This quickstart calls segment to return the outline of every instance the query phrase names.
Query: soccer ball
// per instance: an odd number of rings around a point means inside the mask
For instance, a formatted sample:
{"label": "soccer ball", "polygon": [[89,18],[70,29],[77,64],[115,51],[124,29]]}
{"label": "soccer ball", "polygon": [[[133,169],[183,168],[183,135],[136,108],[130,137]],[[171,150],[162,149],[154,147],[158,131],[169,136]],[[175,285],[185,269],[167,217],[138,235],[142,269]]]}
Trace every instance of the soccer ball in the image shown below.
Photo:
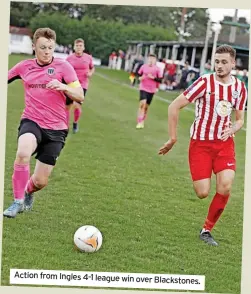
{"label": "soccer ball", "polygon": [[74,235],[74,242],[76,249],[77,249],[82,252],[86,252],[90,253],[98,251],[101,247],[103,238],[101,232],[94,226],[89,225],[85,225],[78,228]]}

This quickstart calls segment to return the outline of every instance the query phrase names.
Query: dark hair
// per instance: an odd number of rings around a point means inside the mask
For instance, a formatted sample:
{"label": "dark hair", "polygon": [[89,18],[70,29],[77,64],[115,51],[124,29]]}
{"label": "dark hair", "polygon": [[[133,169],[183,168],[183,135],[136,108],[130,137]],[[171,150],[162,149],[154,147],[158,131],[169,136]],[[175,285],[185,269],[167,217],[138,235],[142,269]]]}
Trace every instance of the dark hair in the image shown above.
{"label": "dark hair", "polygon": [[36,43],[36,42],[39,38],[44,37],[44,38],[54,40],[56,43],[56,35],[55,31],[49,28],[40,28],[36,30],[33,36],[33,42]]}
{"label": "dark hair", "polygon": [[157,56],[153,53],[151,53],[147,56],[149,57],[153,57],[157,58]]}
{"label": "dark hair", "polygon": [[222,45],[217,48],[215,53],[220,54],[229,53],[231,57],[235,59],[236,57],[236,51],[232,46],[228,45]]}

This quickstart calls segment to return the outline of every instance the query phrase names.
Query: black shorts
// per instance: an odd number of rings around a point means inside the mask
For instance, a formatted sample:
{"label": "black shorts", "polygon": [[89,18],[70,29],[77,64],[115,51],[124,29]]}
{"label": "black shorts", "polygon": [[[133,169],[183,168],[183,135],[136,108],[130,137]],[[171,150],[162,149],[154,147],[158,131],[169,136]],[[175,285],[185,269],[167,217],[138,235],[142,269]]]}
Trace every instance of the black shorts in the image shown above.
{"label": "black shorts", "polygon": [[[66,97],[66,105],[70,105],[73,104],[74,101],[67,96]],[[83,88],[84,96],[86,96],[87,90],[88,89]],[[82,104],[82,102],[76,102],[79,103],[81,106]]]}
{"label": "black shorts", "polygon": [[154,94],[155,93],[151,93],[141,90],[140,91],[140,101],[142,100],[146,100],[146,102],[149,106],[151,104]]}
{"label": "black shorts", "polygon": [[61,152],[64,147],[66,138],[68,134],[68,130],[53,130],[45,129],[41,128],[38,124],[31,120],[27,119],[22,119],[19,126],[18,131],[18,139],[22,135],[26,133],[30,133],[34,134],[37,140],[37,148],[32,155],[36,154],[36,159],[43,163],[50,165],[55,166],[57,160]]}

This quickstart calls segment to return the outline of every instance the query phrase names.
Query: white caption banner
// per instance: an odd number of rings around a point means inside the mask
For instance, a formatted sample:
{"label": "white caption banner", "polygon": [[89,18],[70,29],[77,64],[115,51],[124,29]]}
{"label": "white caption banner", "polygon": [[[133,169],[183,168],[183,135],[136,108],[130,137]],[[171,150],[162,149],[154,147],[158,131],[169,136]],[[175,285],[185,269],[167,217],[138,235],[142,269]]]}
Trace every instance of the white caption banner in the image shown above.
{"label": "white caption banner", "polygon": [[184,290],[196,290],[201,291],[205,290],[205,276],[197,275],[183,275],[161,274],[124,273],[112,272],[90,272],[68,271],[44,270],[20,269],[10,269],[10,284],[37,285],[60,286],[93,287],[97,287],[104,288],[108,287],[113,288],[123,288],[146,289]]}

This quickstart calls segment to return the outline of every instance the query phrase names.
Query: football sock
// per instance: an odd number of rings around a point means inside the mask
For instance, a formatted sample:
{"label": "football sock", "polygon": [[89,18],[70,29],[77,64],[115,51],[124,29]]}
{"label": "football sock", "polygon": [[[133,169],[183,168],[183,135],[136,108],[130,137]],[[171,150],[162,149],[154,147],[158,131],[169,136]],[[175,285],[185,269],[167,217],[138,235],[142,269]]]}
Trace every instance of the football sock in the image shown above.
{"label": "football sock", "polygon": [[216,193],[209,207],[208,214],[203,227],[206,230],[211,231],[216,223],[223,212],[226,206],[230,195],[222,195],[218,193]]}
{"label": "football sock", "polygon": [[31,194],[40,190],[42,188],[38,188],[37,185],[36,187],[32,178],[32,176],[31,176],[27,184],[26,188],[26,192],[30,194]]}
{"label": "football sock", "polygon": [[77,123],[80,117],[82,112],[81,109],[78,108],[74,110],[74,123]]}
{"label": "football sock", "polygon": [[14,169],[12,177],[12,185],[14,197],[14,199],[19,200],[23,200],[24,198],[25,188],[27,184],[30,174],[30,167],[29,163],[27,164],[20,164],[14,163]]}

